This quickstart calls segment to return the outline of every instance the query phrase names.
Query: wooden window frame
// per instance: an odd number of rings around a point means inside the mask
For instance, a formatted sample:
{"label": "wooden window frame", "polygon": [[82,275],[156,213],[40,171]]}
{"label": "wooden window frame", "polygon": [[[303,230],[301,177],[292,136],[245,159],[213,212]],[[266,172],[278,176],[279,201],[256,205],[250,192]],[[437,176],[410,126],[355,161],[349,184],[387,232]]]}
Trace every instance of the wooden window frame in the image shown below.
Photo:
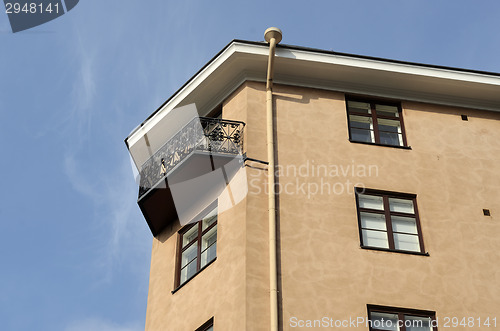
{"label": "wooden window frame", "polygon": [[[400,331],[406,331],[406,327],[404,324],[405,320],[405,316],[422,317],[431,318],[432,321],[436,321],[436,315],[435,311],[422,310],[403,308],[395,307],[391,307],[376,305],[367,305],[368,315],[368,319],[371,320],[371,313],[373,312],[393,314],[398,314],[398,321],[403,321],[403,324],[399,330]],[[369,324],[369,331],[384,331],[379,329],[374,328]],[[433,331],[438,331],[437,325],[432,328]]]}
{"label": "wooden window frame", "polygon": [[[412,194],[361,188],[355,188],[356,207],[357,211],[359,235],[361,248],[368,249],[403,253],[421,255],[429,255],[425,250],[424,242],[422,232],[418,210],[416,195]],[[419,243],[420,251],[410,251],[395,249],[394,236],[393,237],[394,232],[392,226],[391,215],[403,217],[414,217],[416,222],[417,232]],[[375,214],[384,215],[386,223],[386,228],[388,244],[389,248],[385,248],[373,246],[368,246],[364,244],[362,231],[361,212],[365,212]],[[360,208],[359,203],[359,194],[362,194],[382,197],[384,210],[380,210],[365,208]],[[389,198],[395,198],[399,199],[410,200],[413,202],[414,214],[390,211]]]}
{"label": "wooden window frame", "polygon": [[[410,149],[408,145],[406,135],[402,109],[400,102],[387,101],[383,100],[366,98],[352,97],[346,97],[345,101],[346,105],[348,124],[349,142],[358,143],[399,148]],[[376,142],[366,142],[353,140],[351,132],[351,122],[350,115],[365,117],[372,119],[374,137]],[[378,119],[398,120],[400,124],[403,145],[393,145],[381,143],[378,125]],[[368,114],[349,111],[349,101],[367,103],[370,105],[371,114]],[[397,107],[398,111],[399,117],[388,116],[384,115],[378,115],[376,109],[376,105],[380,105]]]}
{"label": "wooden window frame", "polygon": [[[213,259],[209,261],[201,268],[201,257],[202,253],[201,249],[202,237],[212,229],[218,225],[218,214],[216,221],[204,230],[203,229],[203,218],[218,205],[216,201],[203,211],[200,221],[186,225],[178,231],[178,234],[176,260],[175,285],[175,289],[171,292],[174,293],[212,263],[216,260],[217,256]],[[190,277],[181,283],[182,255],[188,248],[196,243],[198,243],[197,251],[196,272]],[[197,237],[183,247],[183,236],[191,229],[196,226],[198,228]]]}

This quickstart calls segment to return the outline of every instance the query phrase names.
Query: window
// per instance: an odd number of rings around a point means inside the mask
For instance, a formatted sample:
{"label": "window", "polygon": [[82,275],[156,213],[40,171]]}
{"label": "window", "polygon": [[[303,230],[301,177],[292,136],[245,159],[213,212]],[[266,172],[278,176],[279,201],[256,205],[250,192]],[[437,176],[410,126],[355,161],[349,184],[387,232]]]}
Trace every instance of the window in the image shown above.
{"label": "window", "polygon": [[217,226],[217,206],[209,212],[199,221],[189,225],[180,230],[179,243],[178,270],[177,277],[178,281],[176,283],[178,287],[190,279],[216,258]]}
{"label": "window", "polygon": [[349,135],[350,141],[392,146],[400,146],[407,147],[407,144],[405,135],[401,108],[399,104],[395,104],[379,102],[374,102],[348,99],[346,102],[347,106],[349,129]]}
{"label": "window", "polygon": [[384,331],[388,330],[395,331],[437,331],[437,326],[435,312],[410,309],[388,307],[372,305],[368,305],[369,325],[369,331]]}
{"label": "window", "polygon": [[364,190],[356,188],[356,197],[361,245],[364,248],[375,248],[394,251],[425,253],[424,248],[418,214],[415,195],[369,190]]}
{"label": "window", "polygon": [[200,327],[197,329],[195,330],[198,331],[212,331],[214,330],[213,323],[213,316],[211,319],[206,322]]}

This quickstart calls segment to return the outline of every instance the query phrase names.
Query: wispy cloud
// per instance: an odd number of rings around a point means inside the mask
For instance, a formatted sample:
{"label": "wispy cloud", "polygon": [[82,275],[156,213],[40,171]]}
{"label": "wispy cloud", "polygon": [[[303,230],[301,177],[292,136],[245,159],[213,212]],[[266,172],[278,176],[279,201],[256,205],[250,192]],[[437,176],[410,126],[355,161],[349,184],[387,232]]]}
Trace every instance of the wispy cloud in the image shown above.
{"label": "wispy cloud", "polygon": [[75,41],[75,55],[78,65],[77,75],[72,88],[72,98],[73,102],[70,111],[70,122],[76,125],[77,133],[77,137],[81,141],[88,137],[91,131],[92,118],[95,110],[95,100],[97,92],[96,80],[99,75],[96,71],[96,53],[94,49],[87,46],[81,35],[77,33],[78,36]]}
{"label": "wispy cloud", "polygon": [[[63,166],[64,172],[71,186],[88,201],[91,208],[89,215],[94,215],[94,219],[90,222],[96,231],[91,248],[95,255],[94,268],[100,275],[100,281],[108,282],[112,280],[117,270],[133,271],[139,263],[142,270],[146,266],[144,256],[149,256],[150,240],[145,225],[141,220],[140,212],[135,202],[137,198],[137,191],[125,146],[120,135],[127,131],[122,129],[124,112],[131,109],[126,99],[122,94],[124,90],[131,91],[131,82],[145,79],[143,72],[119,72],[122,78],[116,82],[111,73],[118,68],[125,68],[116,52],[118,46],[127,44],[128,36],[121,34],[112,39],[95,38],[102,33],[111,33],[104,31],[98,31],[90,27],[74,24],[75,38],[71,40],[70,54],[76,78],[71,82],[71,107],[64,120],[67,140],[71,147],[63,151]],[[123,24],[129,20],[116,19],[117,24]],[[114,25],[110,25],[111,30],[119,29]],[[99,160],[92,160],[91,156],[98,156]]]}
{"label": "wispy cloud", "polygon": [[113,162],[112,171],[99,171],[95,174],[84,171],[88,165],[84,162],[80,162],[76,156],[68,153],[64,160],[64,168],[65,174],[74,189],[90,201],[95,214],[94,226],[99,230],[95,233],[105,233],[97,238],[98,242],[94,267],[100,270],[101,281],[108,282],[113,279],[115,268],[122,267],[125,262],[132,271],[136,265],[144,269],[144,255],[149,256],[150,240],[145,229],[144,223],[140,221],[140,214],[135,203],[137,191],[128,160],[125,156],[122,161]]}

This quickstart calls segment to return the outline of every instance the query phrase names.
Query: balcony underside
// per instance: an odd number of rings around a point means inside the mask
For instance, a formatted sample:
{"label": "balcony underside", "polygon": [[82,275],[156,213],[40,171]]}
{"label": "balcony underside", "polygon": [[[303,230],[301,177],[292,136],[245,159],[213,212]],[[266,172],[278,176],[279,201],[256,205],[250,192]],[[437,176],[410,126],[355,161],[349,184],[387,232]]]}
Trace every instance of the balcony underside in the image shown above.
{"label": "balcony underside", "polygon": [[[206,152],[195,151],[185,158],[178,165],[138,199],[139,206],[153,235],[156,236],[168,226],[179,219],[178,209],[192,208],[196,210],[198,204],[216,199],[223,189],[241,166],[239,155],[217,154]],[[225,178],[221,184],[220,173]],[[184,212],[179,209],[179,213]]]}

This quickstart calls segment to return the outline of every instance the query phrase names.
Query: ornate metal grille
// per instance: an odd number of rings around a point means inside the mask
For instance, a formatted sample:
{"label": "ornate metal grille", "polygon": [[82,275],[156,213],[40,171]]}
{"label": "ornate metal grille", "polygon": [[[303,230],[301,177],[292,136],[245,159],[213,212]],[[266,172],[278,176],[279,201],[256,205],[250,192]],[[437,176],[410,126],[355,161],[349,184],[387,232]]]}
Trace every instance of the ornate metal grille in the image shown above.
{"label": "ornate metal grille", "polygon": [[242,152],[243,136],[243,131],[245,123],[237,121],[226,120],[214,118],[199,117],[192,120],[180,130],[143,164],[140,173],[140,177],[139,198],[143,196],[149,189],[153,187],[162,179],[184,159],[190,154],[196,151],[203,151],[215,154],[238,154]]}

